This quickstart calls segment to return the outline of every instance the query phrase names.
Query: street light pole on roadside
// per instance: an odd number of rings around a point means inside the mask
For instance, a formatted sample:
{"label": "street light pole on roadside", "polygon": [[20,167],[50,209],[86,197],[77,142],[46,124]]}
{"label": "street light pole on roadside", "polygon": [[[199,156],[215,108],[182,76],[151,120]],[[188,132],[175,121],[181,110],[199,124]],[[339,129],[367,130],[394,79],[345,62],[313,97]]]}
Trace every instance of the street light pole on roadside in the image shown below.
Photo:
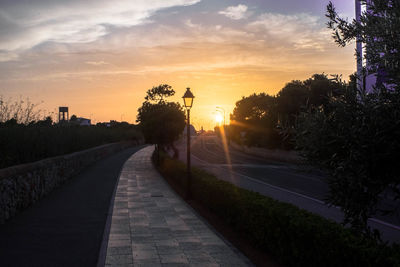
{"label": "street light pole on roadside", "polygon": [[193,102],[194,96],[190,90],[190,88],[188,87],[183,97],[184,105],[187,111],[187,184],[186,199],[190,199],[191,197],[191,171],[190,152],[190,110],[193,104]]}

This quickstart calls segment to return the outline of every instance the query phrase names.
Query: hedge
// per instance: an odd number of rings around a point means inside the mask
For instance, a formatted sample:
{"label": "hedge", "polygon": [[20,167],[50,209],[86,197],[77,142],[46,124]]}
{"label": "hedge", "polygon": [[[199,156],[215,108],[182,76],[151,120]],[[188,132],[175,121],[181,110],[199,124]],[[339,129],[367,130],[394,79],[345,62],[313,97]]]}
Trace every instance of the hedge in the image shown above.
{"label": "hedge", "polygon": [[21,125],[5,126],[0,124],[0,169],[15,165],[38,161],[39,160],[71,153],[110,143],[122,141],[138,141],[143,139],[141,132],[133,126],[129,127],[116,127],[88,126],[67,126],[54,125],[50,126],[28,125]]}
{"label": "hedge", "polygon": [[[192,168],[192,197],[217,215],[237,231],[245,235],[253,245],[273,255],[282,263],[289,266],[400,266],[400,247],[397,243],[390,246],[365,237],[356,235],[348,229],[339,224],[299,208],[293,205],[277,201],[273,199],[245,189],[240,188],[230,183],[220,180],[214,176],[200,169]],[[183,189],[186,185],[186,164],[172,159],[165,154],[161,154],[160,163],[157,167],[160,173],[165,177],[171,179]]]}

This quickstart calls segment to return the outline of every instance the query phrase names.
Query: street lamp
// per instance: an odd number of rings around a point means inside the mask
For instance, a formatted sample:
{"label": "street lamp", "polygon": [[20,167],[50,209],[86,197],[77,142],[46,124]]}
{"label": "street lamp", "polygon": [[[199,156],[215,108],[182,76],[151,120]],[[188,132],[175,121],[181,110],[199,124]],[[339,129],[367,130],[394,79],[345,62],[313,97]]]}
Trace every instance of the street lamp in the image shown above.
{"label": "street lamp", "polygon": [[190,157],[190,110],[193,104],[194,95],[193,94],[190,90],[190,88],[188,87],[183,97],[184,105],[187,111],[187,193],[186,198],[189,199],[191,198],[191,176]]}

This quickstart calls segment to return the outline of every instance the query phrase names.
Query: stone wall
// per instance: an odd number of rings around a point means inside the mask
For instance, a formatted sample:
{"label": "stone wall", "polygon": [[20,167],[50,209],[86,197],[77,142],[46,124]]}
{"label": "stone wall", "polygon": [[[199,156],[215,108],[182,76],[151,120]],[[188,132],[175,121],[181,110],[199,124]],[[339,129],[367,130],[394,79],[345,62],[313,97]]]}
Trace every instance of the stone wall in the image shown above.
{"label": "stone wall", "polygon": [[87,166],[98,160],[110,155],[130,146],[137,145],[144,142],[139,141],[135,142],[125,142],[108,144],[78,152],[61,156],[46,159],[36,162],[13,166],[8,168],[0,169],[0,224],[11,218],[18,212],[30,206],[72,177],[80,172]]}

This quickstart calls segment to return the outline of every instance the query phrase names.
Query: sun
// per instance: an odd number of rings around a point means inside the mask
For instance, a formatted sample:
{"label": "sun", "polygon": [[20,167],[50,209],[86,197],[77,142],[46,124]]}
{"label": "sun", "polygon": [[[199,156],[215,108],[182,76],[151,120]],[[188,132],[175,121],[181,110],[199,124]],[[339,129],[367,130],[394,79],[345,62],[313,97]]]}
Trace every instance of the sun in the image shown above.
{"label": "sun", "polygon": [[217,113],[216,115],[215,113],[215,120],[219,125],[223,120],[223,118],[221,114]]}

